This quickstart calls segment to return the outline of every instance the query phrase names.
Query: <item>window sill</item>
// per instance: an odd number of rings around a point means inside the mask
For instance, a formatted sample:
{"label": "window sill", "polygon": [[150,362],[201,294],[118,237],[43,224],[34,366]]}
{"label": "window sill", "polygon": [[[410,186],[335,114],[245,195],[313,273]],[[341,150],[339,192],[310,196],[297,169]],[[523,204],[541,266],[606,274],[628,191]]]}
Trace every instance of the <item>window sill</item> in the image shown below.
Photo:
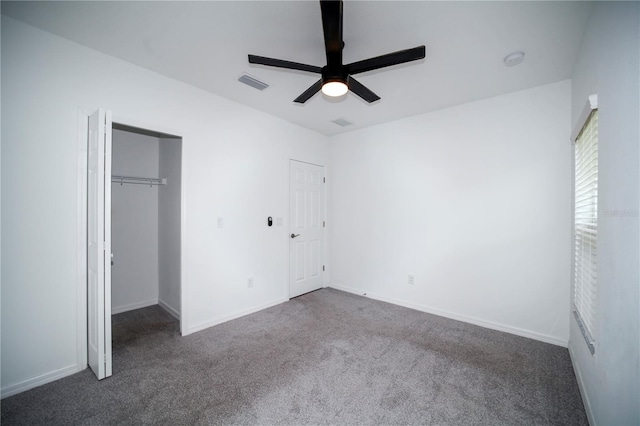
{"label": "window sill", "polygon": [[575,317],[581,332],[592,356],[595,355],[595,349],[594,340],[589,333],[584,324],[577,310],[572,310]]}

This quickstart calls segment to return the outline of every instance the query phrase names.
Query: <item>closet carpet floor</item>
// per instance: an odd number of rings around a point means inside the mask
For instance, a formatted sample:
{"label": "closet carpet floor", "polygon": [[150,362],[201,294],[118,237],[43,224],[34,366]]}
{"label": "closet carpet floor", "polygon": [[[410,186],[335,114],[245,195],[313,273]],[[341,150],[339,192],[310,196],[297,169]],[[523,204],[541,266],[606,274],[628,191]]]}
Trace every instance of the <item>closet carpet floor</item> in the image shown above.
{"label": "closet carpet floor", "polygon": [[2,425],[114,425],[143,424],[166,425],[323,424],[346,425],[587,425],[587,419],[567,349],[326,288],[307,294],[268,309],[181,338],[177,321],[157,305],[113,316],[113,376],[99,382],[89,369],[1,401]]}

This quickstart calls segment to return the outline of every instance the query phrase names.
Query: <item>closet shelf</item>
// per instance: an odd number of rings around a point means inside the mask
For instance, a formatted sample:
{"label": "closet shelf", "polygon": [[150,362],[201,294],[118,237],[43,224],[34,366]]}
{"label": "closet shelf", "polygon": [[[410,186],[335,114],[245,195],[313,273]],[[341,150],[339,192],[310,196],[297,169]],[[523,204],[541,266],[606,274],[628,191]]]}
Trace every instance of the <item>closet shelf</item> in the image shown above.
{"label": "closet shelf", "polygon": [[127,184],[150,185],[148,186],[161,185],[167,185],[167,178],[158,178],[140,177],[128,176],[112,175],[111,180],[112,183]]}

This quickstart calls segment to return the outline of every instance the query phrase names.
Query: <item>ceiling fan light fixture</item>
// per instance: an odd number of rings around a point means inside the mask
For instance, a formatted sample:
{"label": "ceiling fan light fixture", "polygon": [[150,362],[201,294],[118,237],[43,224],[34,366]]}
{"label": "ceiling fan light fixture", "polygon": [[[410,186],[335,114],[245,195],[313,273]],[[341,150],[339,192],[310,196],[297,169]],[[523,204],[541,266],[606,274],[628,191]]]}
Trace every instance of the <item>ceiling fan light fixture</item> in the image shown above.
{"label": "ceiling fan light fixture", "polygon": [[328,81],[323,84],[321,89],[324,94],[331,97],[337,97],[342,96],[348,92],[348,87],[346,83],[342,81],[337,81]]}

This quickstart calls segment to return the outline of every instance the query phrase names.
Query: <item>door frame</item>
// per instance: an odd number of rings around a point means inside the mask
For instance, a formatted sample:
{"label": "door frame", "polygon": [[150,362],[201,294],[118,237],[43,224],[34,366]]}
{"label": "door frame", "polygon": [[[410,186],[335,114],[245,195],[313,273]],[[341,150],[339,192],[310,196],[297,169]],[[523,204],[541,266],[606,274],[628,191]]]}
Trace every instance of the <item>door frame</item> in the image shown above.
{"label": "door frame", "polygon": [[[77,197],[76,213],[77,217],[77,269],[76,273],[77,281],[77,305],[76,309],[77,329],[76,371],[82,371],[88,367],[88,350],[87,327],[88,314],[87,305],[87,178],[88,169],[87,156],[88,116],[96,109],[78,108],[77,117],[78,121],[77,170],[77,181],[76,185]],[[180,331],[183,336],[188,332],[188,311],[187,306],[188,282],[186,270],[187,246],[187,225],[186,214],[187,198],[185,189],[188,176],[184,167],[188,133],[182,130],[168,127],[161,122],[152,122],[140,120],[112,112],[112,122],[132,127],[151,130],[169,135],[174,135],[182,139],[181,165],[181,196],[180,259]]]}

